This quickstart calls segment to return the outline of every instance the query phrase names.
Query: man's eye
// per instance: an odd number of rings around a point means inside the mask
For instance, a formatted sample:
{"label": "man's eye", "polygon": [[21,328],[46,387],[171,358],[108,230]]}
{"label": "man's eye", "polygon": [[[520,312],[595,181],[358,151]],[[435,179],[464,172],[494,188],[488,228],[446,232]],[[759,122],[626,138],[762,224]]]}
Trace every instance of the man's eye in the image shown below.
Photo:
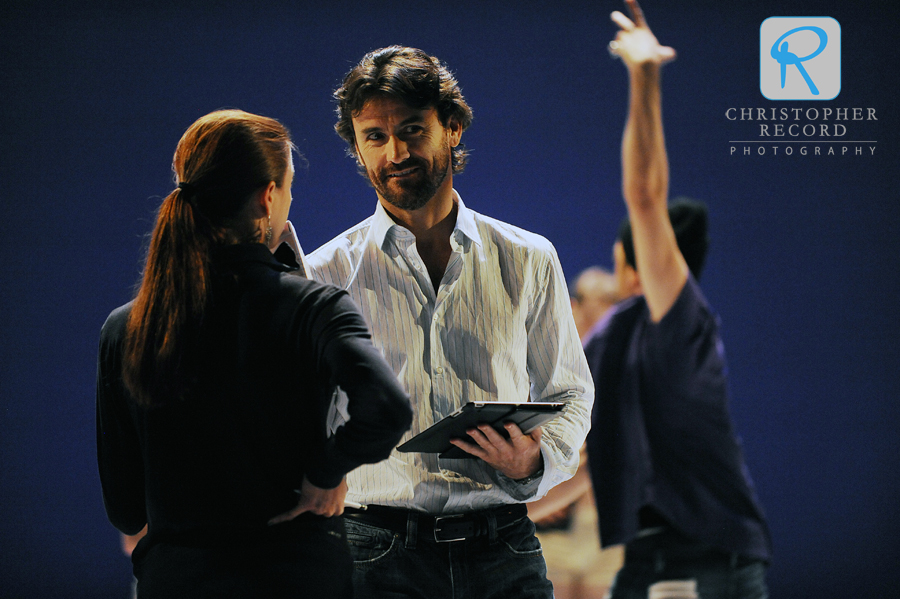
{"label": "man's eye", "polygon": [[382,139],[384,137],[382,133],[376,132],[374,132],[367,135],[366,139],[369,141],[378,141]]}

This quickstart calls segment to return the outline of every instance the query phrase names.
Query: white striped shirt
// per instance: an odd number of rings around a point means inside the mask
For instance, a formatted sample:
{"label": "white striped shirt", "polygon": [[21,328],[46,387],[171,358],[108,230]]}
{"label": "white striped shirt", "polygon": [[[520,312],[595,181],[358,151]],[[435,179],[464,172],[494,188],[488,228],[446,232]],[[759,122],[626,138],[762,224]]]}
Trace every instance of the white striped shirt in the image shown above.
{"label": "white striped shirt", "polygon": [[[404,442],[469,401],[558,401],[567,403],[561,416],[544,425],[541,447],[545,472],[538,483],[519,485],[478,459],[446,461],[435,454],[393,452],[387,460],[359,468],[347,475],[349,503],[386,505],[446,514],[535,499],[574,474],[589,425],[594,389],[575,326],[563,273],[553,246],[542,237],[468,210],[454,191],[458,207],[457,221],[450,239],[452,254],[436,294],[411,232],[394,222],[379,203],[374,215],[330,241],[306,257],[308,272],[317,280],[345,288],[359,307],[372,332],[373,339],[411,396],[416,415]],[[347,414],[339,409],[332,427],[340,426]]]}

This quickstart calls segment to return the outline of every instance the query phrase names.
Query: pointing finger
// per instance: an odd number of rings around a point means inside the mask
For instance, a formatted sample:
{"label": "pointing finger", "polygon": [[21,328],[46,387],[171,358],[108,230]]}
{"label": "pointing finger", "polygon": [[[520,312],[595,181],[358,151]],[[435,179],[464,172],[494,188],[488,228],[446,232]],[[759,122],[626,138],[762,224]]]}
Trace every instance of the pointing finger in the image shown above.
{"label": "pointing finger", "polygon": [[615,11],[611,13],[611,20],[617,24],[622,30],[627,31],[631,31],[635,28],[635,24],[627,17],[619,11]]}
{"label": "pointing finger", "polygon": [[637,1],[638,0],[625,0],[633,19],[634,23],[637,27],[645,27],[646,23],[643,12]]}

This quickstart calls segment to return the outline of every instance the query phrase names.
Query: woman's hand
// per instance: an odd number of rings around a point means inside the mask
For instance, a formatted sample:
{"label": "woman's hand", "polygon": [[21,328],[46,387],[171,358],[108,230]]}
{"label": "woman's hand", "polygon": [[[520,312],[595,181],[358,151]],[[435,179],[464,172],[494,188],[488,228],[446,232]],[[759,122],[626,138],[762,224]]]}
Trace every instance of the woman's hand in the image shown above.
{"label": "woman's hand", "polygon": [[297,506],[289,511],[272,518],[267,524],[272,525],[279,524],[293,519],[303,513],[309,512],[326,517],[341,515],[344,509],[344,502],[347,492],[347,485],[344,479],[337,487],[330,489],[323,489],[315,486],[304,477]]}

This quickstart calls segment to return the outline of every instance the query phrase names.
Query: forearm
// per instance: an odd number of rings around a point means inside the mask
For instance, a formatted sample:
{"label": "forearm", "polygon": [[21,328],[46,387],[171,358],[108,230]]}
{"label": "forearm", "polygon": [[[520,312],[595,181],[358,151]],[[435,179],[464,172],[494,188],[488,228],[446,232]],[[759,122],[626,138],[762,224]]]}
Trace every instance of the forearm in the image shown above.
{"label": "forearm", "polygon": [[626,0],[634,21],[617,12],[611,17],[621,28],[611,48],[623,60],[629,75],[629,108],[622,144],[623,195],[627,206],[633,236],[636,265],[640,278],[641,290],[647,301],[653,321],[659,321],[669,309],[686,281],[688,269],[679,251],[667,211],[669,172],[662,121],[661,96],[661,66],[675,57],[674,49],[660,45],[648,27],[636,0]]}
{"label": "forearm", "polygon": [[143,459],[136,432],[133,426],[122,386],[110,381],[118,381],[120,369],[109,365],[119,363],[119,357],[110,357],[111,351],[105,354],[102,348],[98,370],[96,404],[96,434],[98,469],[104,503],[108,518],[115,527],[125,534],[136,534],[147,522]]}
{"label": "forearm", "polygon": [[586,465],[582,464],[572,478],[551,489],[544,497],[528,504],[529,517],[533,520],[540,520],[566,507],[590,491],[590,478]]}
{"label": "forearm", "polygon": [[660,76],[660,65],[655,63],[629,65],[629,110],[622,142],[623,192],[629,211],[665,210],[667,200],[669,172],[664,138],[661,109]]}
{"label": "forearm", "polygon": [[378,352],[365,337],[343,339],[331,348],[329,358],[336,373],[335,381],[346,394],[349,419],[327,442],[323,458],[309,474],[311,481],[318,486],[328,489],[338,482],[340,476],[364,463],[373,463],[386,458],[412,423],[412,410],[408,397],[393,372]]}

